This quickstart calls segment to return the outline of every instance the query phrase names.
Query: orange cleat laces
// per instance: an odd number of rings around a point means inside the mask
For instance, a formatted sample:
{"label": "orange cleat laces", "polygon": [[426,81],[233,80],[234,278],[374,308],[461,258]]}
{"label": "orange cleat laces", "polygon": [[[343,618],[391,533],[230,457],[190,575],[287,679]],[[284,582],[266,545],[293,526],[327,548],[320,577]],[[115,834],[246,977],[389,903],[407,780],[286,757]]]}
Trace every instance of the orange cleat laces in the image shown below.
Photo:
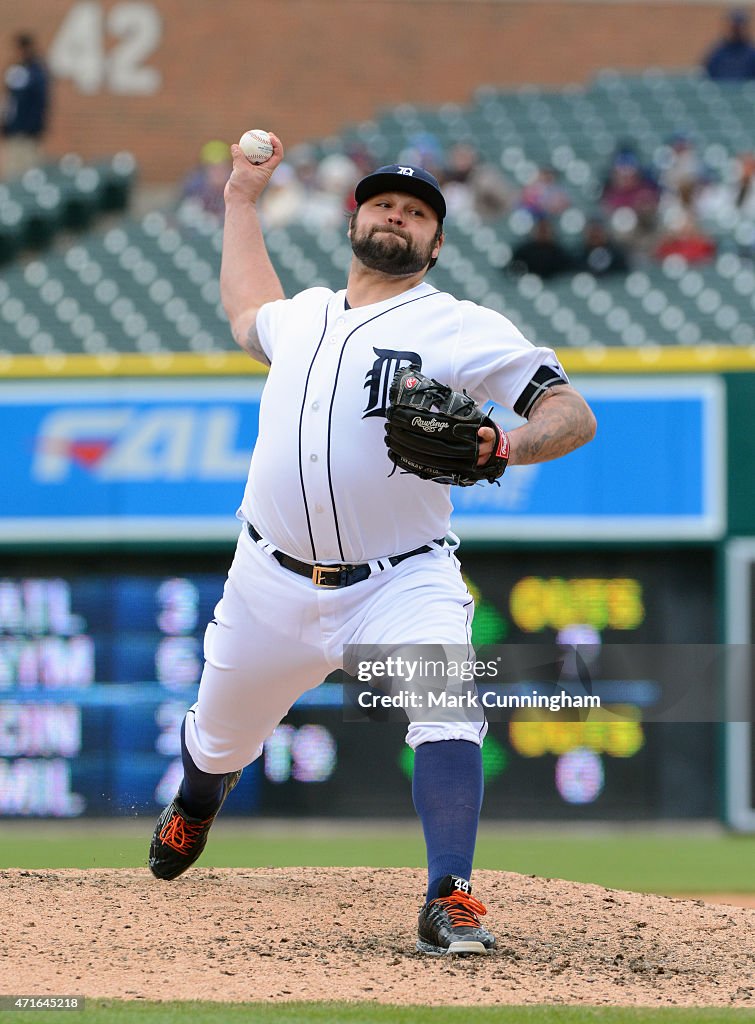
{"label": "orange cleat laces", "polygon": [[447,911],[453,927],[476,927],[480,925],[479,917],[486,914],[486,907],[478,900],[469,894],[456,890],[451,895],[437,898],[432,903],[441,903]]}
{"label": "orange cleat laces", "polygon": [[192,824],[186,821],[179,814],[175,814],[161,831],[159,835],[161,842],[182,854],[190,852],[192,843],[201,835],[207,823]]}

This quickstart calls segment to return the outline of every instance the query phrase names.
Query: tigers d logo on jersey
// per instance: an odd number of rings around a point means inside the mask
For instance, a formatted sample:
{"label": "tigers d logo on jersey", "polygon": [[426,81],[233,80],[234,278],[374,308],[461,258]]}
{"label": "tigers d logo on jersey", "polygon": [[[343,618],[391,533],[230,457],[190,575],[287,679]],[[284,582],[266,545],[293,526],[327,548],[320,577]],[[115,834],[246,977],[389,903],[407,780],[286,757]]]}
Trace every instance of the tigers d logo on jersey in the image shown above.
{"label": "tigers d logo on jersey", "polygon": [[422,360],[417,353],[410,351],[395,350],[372,348],[377,358],[366,375],[364,387],[368,390],[367,402],[362,418],[373,416],[386,417],[390,385],[396,371],[403,365],[411,365],[421,372],[422,367]]}

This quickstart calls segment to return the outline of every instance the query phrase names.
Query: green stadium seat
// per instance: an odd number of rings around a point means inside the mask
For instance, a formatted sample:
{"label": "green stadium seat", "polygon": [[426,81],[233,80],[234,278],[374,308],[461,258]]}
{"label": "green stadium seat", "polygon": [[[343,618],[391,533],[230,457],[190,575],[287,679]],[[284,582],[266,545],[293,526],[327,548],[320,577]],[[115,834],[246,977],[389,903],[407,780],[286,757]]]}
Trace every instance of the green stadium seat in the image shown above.
{"label": "green stadium seat", "polygon": [[[89,165],[70,153],[22,181],[0,187],[0,263],[6,263],[0,286],[0,332],[3,352],[35,352],[53,359],[74,351],[104,355],[117,351],[163,354],[175,351],[217,352],[235,349],[217,288],[223,232],[216,218],[192,204],[153,212],[138,220],[125,217],[103,234],[91,230],[100,212],[125,212],[137,167],[128,153]],[[400,104],[313,146],[316,156],[366,146],[380,163],[393,161],[424,136],[446,149],[465,139],[515,183],[525,184],[542,163],[554,165],[574,204],[558,219],[558,232],[569,245],[577,244],[586,216],[596,207],[601,177],[619,139],[632,136],[644,160],[657,160],[665,154],[669,134],[683,129],[691,133],[708,167],[724,179],[735,154],[755,147],[755,84],[725,85],[708,81],[695,70],[677,72],[654,68],[631,74],[608,69],[584,86],[555,89],[536,87],[478,89],[468,106]],[[755,269],[746,252],[755,252],[755,225],[730,215],[704,225],[718,238],[719,256],[710,267],[691,267],[677,257],[637,269],[625,277],[598,279],[582,273],[544,282],[529,275],[518,279],[503,274],[514,245],[531,230],[532,217],[517,209],[488,225],[472,214],[447,222],[444,252],[429,278],[438,287],[502,311],[537,344],[600,347],[755,343]],[[352,253],[343,232],[296,224],[266,232],[267,243],[287,294],[318,283],[341,289]],[[78,240],[62,253],[44,251],[61,229],[79,231]],[[32,243],[40,254],[22,267],[11,263]]]}
{"label": "green stadium seat", "polygon": [[22,205],[14,198],[12,190],[6,185],[0,185],[0,266],[4,265],[13,261],[22,248],[23,244],[24,224],[24,210]]}

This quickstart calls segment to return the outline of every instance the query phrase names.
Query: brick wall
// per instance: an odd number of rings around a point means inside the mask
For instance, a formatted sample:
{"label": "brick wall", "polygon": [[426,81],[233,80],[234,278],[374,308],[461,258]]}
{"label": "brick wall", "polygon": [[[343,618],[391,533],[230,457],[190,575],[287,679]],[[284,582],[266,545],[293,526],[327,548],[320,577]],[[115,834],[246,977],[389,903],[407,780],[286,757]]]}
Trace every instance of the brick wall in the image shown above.
{"label": "brick wall", "polygon": [[[425,103],[466,102],[478,84],[559,83],[584,81],[601,68],[639,69],[649,65],[677,68],[692,67],[720,30],[723,8],[717,3],[627,3],[501,2],[474,0],[158,0],[141,5],[142,11],[159,13],[160,39],[138,56],[142,28],[128,20],[139,5],[106,1],[90,6],[77,38],[86,38],[81,57],[110,69],[88,95],[67,78],[56,78],[53,122],[46,146],[55,155],[72,149],[90,158],[127,147],[137,155],[145,182],[173,182],[193,165],[200,145],[209,138],[235,140],[246,127],[272,128],[288,144],[336,132],[342,124],[368,118],[382,107],[402,101]],[[68,0],[0,0],[0,23],[9,30],[31,29],[46,50],[76,4]],[[160,85],[149,95],[117,95],[110,79],[114,60],[139,77],[147,67],[159,72]],[[100,58],[91,47],[102,46]]]}

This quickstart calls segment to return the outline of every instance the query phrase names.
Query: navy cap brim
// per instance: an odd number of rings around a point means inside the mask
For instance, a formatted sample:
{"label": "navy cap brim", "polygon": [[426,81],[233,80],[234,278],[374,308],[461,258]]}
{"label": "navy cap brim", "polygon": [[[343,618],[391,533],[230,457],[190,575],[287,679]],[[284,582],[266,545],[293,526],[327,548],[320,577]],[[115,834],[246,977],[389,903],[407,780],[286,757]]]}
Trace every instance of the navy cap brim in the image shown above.
{"label": "navy cap brim", "polygon": [[434,211],[442,223],[446,215],[446,204],[439,187],[421,177],[407,174],[396,171],[385,171],[380,169],[360,180],[355,189],[355,200],[360,204],[378,194],[390,192],[406,193],[413,195],[427,203]]}

